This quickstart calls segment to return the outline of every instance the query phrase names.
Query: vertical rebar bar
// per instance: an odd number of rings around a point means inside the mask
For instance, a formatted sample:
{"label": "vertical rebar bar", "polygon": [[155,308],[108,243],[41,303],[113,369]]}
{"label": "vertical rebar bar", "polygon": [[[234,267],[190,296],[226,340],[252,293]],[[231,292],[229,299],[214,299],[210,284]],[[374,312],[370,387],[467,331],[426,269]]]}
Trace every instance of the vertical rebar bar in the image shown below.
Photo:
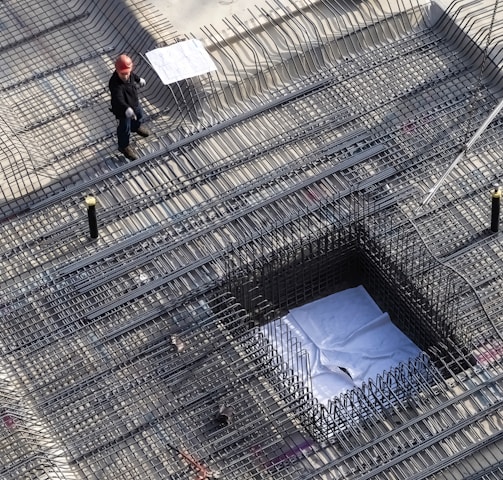
{"label": "vertical rebar bar", "polygon": [[491,221],[491,231],[495,233],[499,231],[500,204],[501,200],[501,189],[499,184],[495,184],[491,194],[492,198]]}
{"label": "vertical rebar bar", "polygon": [[87,208],[89,228],[91,238],[94,239],[98,238],[98,228],[96,210],[96,198],[93,196],[87,196],[85,201]]}

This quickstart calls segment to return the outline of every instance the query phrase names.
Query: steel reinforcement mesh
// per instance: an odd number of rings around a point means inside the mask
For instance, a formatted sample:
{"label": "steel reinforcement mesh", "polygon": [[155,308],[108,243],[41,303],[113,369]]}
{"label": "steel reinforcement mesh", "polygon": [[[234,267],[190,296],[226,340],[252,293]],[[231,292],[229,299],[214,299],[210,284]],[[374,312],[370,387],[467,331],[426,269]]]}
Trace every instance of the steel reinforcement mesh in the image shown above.
{"label": "steel reinforcement mesh", "polygon": [[[23,210],[42,193],[50,194],[76,182],[95,177],[108,168],[106,158],[112,156],[116,123],[109,110],[108,80],[113,70],[113,62],[118,54],[127,51],[138,65],[138,71],[151,83],[148,89],[151,102],[147,106],[148,116],[155,117],[161,109],[167,113],[176,106],[173,100],[162,93],[160,84],[150,70],[141,65],[141,53],[174,40],[176,33],[168,22],[164,20],[144,1],[127,2],[120,0],[104,2],[92,0],[54,1],[40,0],[36,4],[14,1],[4,2],[0,9],[2,28],[0,35],[0,55],[5,66],[1,90],[2,110],[0,129],[3,133],[1,142],[3,155],[0,164],[0,176],[2,192],[1,217]],[[130,42],[134,37],[134,47]]]}
{"label": "steel reinforcement mesh", "polygon": [[[149,478],[312,479],[496,478],[501,471],[502,327],[499,288],[500,237],[488,230],[491,184],[500,177],[500,120],[498,116],[427,207],[420,202],[499,100],[499,16],[496,8],[475,8],[477,2],[457,1],[444,11],[432,2],[279,1],[255,12],[256,28],[251,29],[236,17],[226,23],[233,36],[224,38],[210,27],[202,29],[206,47],[219,66],[216,74],[163,88],[142,61],[141,52],[176,40],[176,35],[142,2],[86,2],[42,4],[38,10],[13,3],[1,5],[7,27],[1,52],[13,59],[4,105],[14,114],[3,143],[3,221],[0,226],[2,318],[0,388],[0,474],[2,478],[127,479]],[[257,328],[292,308],[356,283],[363,283],[376,301],[422,350],[422,355],[323,406]],[[103,87],[115,55],[127,48],[148,76],[147,109],[154,139],[137,145],[142,158],[129,164],[112,154],[113,130]],[[90,240],[84,197],[97,197],[99,239]],[[301,372],[310,373],[302,345],[289,336],[285,347]],[[24,58],[43,43],[47,49],[41,73],[26,70]],[[126,41],[131,28],[141,34],[135,48]],[[61,101],[74,83],[76,104]],[[92,118],[91,136],[83,126]],[[79,126],[78,136],[66,126]]]}

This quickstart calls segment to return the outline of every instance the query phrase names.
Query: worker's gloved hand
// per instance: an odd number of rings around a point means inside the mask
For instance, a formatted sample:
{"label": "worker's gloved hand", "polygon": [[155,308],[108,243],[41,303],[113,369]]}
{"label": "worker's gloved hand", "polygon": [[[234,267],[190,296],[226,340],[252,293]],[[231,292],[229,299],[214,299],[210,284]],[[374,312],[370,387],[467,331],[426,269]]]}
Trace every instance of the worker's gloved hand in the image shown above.
{"label": "worker's gloved hand", "polygon": [[138,82],[140,87],[144,87],[146,84],[146,80],[144,78],[140,78],[139,82]]}
{"label": "worker's gloved hand", "polygon": [[125,116],[128,118],[136,119],[136,116],[133,109],[130,107],[128,107],[125,112]]}

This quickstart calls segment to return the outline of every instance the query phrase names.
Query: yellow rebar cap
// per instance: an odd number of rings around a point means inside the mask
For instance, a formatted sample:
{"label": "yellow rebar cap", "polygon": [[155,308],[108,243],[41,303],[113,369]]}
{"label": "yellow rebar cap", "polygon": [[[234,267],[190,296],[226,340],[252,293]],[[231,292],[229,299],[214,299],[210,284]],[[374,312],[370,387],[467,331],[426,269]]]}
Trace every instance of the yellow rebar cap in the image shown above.
{"label": "yellow rebar cap", "polygon": [[88,207],[91,206],[95,206],[97,202],[96,198],[93,196],[88,196],[85,198],[85,202]]}

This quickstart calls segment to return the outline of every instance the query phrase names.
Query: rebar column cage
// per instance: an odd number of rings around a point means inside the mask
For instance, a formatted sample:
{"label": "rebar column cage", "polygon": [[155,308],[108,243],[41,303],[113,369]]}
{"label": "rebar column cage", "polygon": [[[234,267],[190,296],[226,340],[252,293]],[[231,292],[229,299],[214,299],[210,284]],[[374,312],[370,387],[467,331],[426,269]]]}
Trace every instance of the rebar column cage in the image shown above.
{"label": "rebar column cage", "polygon": [[[341,202],[321,204],[319,209],[303,217],[299,221],[277,226],[272,234],[263,236],[262,251],[230,257],[229,272],[229,289],[250,314],[255,324],[262,324],[285,314],[290,309],[334,292],[361,284],[369,291],[383,310],[388,312],[403,332],[426,352],[436,351],[434,361],[440,366],[443,360],[442,350],[452,342],[465,352],[460,368],[468,368],[473,361],[469,355],[480,333],[476,328],[473,332],[460,314],[458,301],[460,292],[468,292],[471,286],[437,260],[429,251],[411,223],[402,217],[394,226],[392,219],[401,217],[394,209],[372,213],[364,198],[357,197],[352,208],[341,208]],[[419,369],[423,377],[428,377],[425,366],[420,368],[416,365],[411,369]],[[332,222],[326,225],[327,211]],[[279,246],[271,251],[270,245]],[[486,317],[489,330],[491,325]],[[491,335],[499,335],[493,330]]]}

